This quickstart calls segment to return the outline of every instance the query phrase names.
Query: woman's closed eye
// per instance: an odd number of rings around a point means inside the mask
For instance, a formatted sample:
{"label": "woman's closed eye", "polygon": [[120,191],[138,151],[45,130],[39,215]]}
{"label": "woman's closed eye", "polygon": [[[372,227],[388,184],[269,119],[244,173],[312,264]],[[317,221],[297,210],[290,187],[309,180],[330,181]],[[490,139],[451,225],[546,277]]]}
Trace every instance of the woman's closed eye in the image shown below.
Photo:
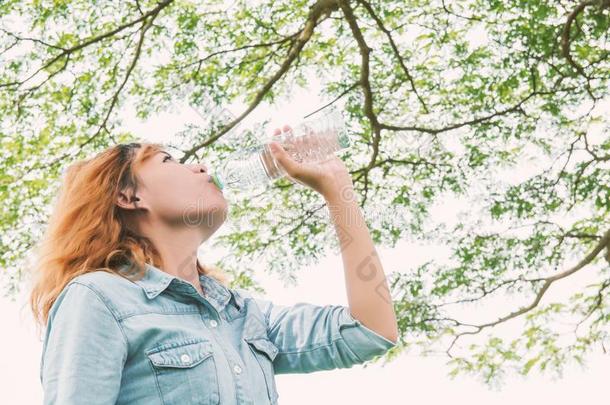
{"label": "woman's closed eye", "polygon": [[173,157],[169,155],[166,155],[163,159],[162,161],[165,162],[168,160],[173,160]]}

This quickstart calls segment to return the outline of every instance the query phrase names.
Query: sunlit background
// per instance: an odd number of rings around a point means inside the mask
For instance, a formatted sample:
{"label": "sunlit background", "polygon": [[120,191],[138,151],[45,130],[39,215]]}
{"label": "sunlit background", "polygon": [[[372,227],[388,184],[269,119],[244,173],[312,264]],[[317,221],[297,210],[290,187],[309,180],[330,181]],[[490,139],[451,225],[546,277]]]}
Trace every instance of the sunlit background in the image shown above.
{"label": "sunlit background", "polygon": [[[362,367],[297,375],[276,375],[280,403],[284,405],[349,403],[347,404],[444,404],[448,403],[491,404],[530,404],[534,403],[565,404],[583,403],[592,404],[608,404],[606,389],[610,368],[608,357],[600,350],[587,357],[587,367],[568,366],[561,380],[532,372],[526,379],[508,375],[503,386],[491,389],[473,377],[448,378],[449,367],[445,365],[447,358],[441,354],[423,357],[406,352],[387,364],[379,363]],[[41,341],[38,337],[26,302],[28,285],[24,285],[23,291],[16,299],[0,298],[0,318],[4,323],[0,337],[0,380],[2,404],[37,404],[42,402],[42,392],[39,377]],[[275,275],[269,273],[259,264],[253,264],[257,271],[255,278],[266,290],[265,297],[277,304],[288,305],[300,302],[347,305],[343,268],[340,255],[325,257],[318,263],[302,270],[295,285],[285,283]],[[270,118],[269,130],[287,124],[296,124],[304,116],[328,102],[319,98],[316,78],[312,77],[306,90],[296,88],[283,105],[261,105],[243,122],[241,129]],[[187,106],[178,106],[176,115],[166,114],[144,122],[133,119],[133,111],[124,111],[126,128],[144,139],[165,142],[188,123],[201,124],[200,113]],[[448,253],[444,247],[418,244],[414,241],[403,241],[393,249],[377,248],[386,273],[407,271],[433,258],[438,259]],[[583,271],[566,281],[555,282],[542,302],[546,302],[565,297],[579,285],[588,283],[587,272]],[[469,311],[481,311],[475,315],[488,320],[514,309],[515,304],[510,297],[501,297],[485,308],[469,306]],[[455,221],[459,212],[468,209],[455,201],[444,201],[434,208],[432,215],[439,220]],[[201,245],[200,258],[203,262],[211,262],[226,253],[212,247],[214,238]],[[505,329],[519,328],[521,322],[517,319],[501,326]],[[237,105],[227,105],[227,111],[240,111]],[[401,215],[388,208],[385,215]],[[521,169],[527,173],[529,162],[525,162]],[[377,213],[365,213],[365,215],[384,215]],[[220,232],[231,224],[227,222]],[[274,198],[270,191],[268,198]]]}

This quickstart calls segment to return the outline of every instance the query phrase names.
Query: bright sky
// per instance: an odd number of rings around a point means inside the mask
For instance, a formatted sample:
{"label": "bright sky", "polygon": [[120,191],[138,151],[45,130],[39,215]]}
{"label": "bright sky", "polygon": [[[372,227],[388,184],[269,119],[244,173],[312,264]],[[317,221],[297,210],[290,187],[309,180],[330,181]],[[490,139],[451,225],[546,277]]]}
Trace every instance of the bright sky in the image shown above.
{"label": "bright sky", "polygon": [[[532,375],[525,380],[519,377],[509,378],[501,391],[491,390],[471,377],[460,377],[452,381],[447,375],[449,369],[445,364],[445,358],[437,357],[424,358],[406,354],[386,366],[377,365],[299,375],[276,375],[280,403],[286,405],[324,404],[347,403],[356,405],[373,403],[388,404],[427,403],[433,404],[462,403],[497,405],[503,404],[530,403],[572,404],[584,401],[588,404],[605,403],[607,378],[610,373],[610,366],[607,356],[597,353],[588,357],[588,370],[572,367],[567,369],[562,380],[554,381],[549,377]],[[15,302],[0,297],[0,318],[5,323],[0,337],[0,385],[4,404],[39,404],[43,400],[39,379],[39,367],[41,343],[37,338],[26,303],[25,291]],[[258,264],[256,276],[268,293],[268,298],[278,304],[289,304],[299,302],[347,305],[341,257],[337,255],[324,259],[318,264],[305,269],[300,273],[297,287],[285,286],[277,277],[268,275]],[[247,122],[256,121],[272,116],[271,128],[287,123],[296,124],[301,117],[326,103],[317,97],[317,87],[313,79],[309,91],[296,91],[291,102],[280,109],[262,106],[256,109]],[[408,269],[439,255],[444,250],[439,246],[419,246],[404,241],[394,249],[377,248],[386,273]],[[162,116],[142,123],[130,119],[126,126],[140,136],[156,140],[166,139],[181,128],[181,121],[169,116]],[[549,290],[549,298],[561,297],[588,280],[585,272],[580,279],[559,283]],[[434,209],[436,215],[451,218],[455,204],[448,201]],[[209,250],[212,240],[201,246],[201,255],[204,262],[220,256],[217,252]],[[493,314],[514,308],[515,303],[505,300],[494,307]],[[180,119],[190,121],[198,119],[193,112],[184,111]],[[518,328],[518,323],[514,323],[508,328]],[[239,113],[241,109],[230,109],[234,113]]]}

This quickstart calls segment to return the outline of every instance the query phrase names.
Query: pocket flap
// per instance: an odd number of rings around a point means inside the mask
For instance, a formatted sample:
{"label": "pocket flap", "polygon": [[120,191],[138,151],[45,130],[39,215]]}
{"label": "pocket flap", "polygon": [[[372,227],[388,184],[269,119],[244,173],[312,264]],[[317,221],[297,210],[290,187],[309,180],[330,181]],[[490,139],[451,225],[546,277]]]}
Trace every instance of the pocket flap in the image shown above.
{"label": "pocket flap", "polygon": [[266,338],[245,338],[246,341],[257,349],[265,354],[269,357],[272,362],[277,354],[279,350],[271,341]]}
{"label": "pocket flap", "polygon": [[173,342],[162,345],[147,351],[146,354],[155,366],[164,367],[187,368],[193,367],[200,363],[208,357],[212,355],[213,351],[213,347],[211,342],[207,340],[198,341],[188,340],[180,342]]}

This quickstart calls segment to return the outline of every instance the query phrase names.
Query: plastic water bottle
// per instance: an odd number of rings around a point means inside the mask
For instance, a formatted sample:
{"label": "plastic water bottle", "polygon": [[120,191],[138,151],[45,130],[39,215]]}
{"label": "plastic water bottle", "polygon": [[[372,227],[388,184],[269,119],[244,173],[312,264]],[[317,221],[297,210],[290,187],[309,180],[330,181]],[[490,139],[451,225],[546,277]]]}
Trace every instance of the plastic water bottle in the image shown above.
{"label": "plastic water bottle", "polygon": [[236,154],[229,156],[225,164],[211,175],[214,182],[221,190],[226,187],[232,190],[245,190],[268,186],[270,182],[286,176],[286,172],[272,155],[269,146],[271,141],[279,142],[295,161],[313,163],[326,160],[331,154],[349,147],[351,142],[346,133],[344,120],[341,112],[336,107],[332,106],[318,118],[303,121],[289,131],[283,132],[262,145],[253,149],[248,155]]}

